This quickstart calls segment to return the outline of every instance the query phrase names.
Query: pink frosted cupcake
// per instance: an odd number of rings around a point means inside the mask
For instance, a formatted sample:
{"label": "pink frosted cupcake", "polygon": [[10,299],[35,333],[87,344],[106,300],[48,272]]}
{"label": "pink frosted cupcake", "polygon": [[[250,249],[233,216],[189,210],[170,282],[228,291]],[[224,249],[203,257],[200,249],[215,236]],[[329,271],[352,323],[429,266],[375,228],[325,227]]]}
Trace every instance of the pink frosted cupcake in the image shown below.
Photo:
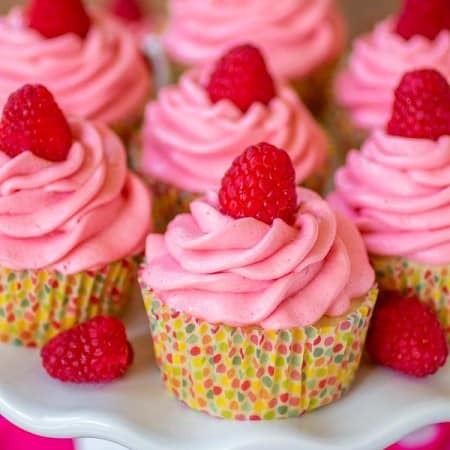
{"label": "pink frosted cupcake", "polygon": [[328,122],[339,142],[339,147],[344,151],[359,146],[371,130],[383,128],[391,114],[394,97],[394,91],[404,73],[411,70],[427,67],[436,69],[448,78],[450,77],[450,6],[447,0],[406,0],[402,12],[379,23],[372,32],[356,40],[346,66],[337,78],[335,92],[338,108],[333,107],[329,112]]}
{"label": "pink frosted cupcake", "polygon": [[143,251],[145,238],[150,228],[150,195],[143,183],[127,170],[125,150],[119,138],[103,125],[72,118],[66,119],[48,90],[42,86],[27,85],[10,96],[4,109],[0,127],[0,342],[9,342],[29,346],[41,346],[56,334],[94,316],[102,314],[118,315],[128,302],[131,287],[136,276],[137,262],[136,257]]}
{"label": "pink frosted cupcake", "polygon": [[326,182],[331,164],[329,143],[324,133],[290,87],[283,83],[274,83],[265,66],[264,59],[255,47],[244,45],[233,49],[222,58],[212,71],[195,69],[186,73],[176,85],[163,89],[156,101],[150,103],[147,108],[141,144],[142,150],[137,162],[138,169],[150,180],[156,194],[155,215],[160,231],[177,212],[187,211],[190,200],[209,190],[216,190],[225,171],[241,149],[253,142],[265,141],[285,148],[292,160],[296,171],[297,182],[320,191]]}
{"label": "pink frosted cupcake", "polygon": [[169,0],[169,20],[164,38],[164,43],[170,58],[181,68],[204,65],[213,61],[231,47],[244,42],[250,42],[262,47],[273,73],[277,76],[291,81],[304,97],[305,102],[316,111],[320,109],[337,61],[344,49],[346,37],[344,21],[333,0],[244,0],[240,1],[232,0]]}
{"label": "pink frosted cupcake", "polygon": [[142,117],[143,108],[150,95],[151,80],[148,68],[136,42],[123,26],[114,18],[104,13],[85,10],[81,0],[60,1],[48,0],[30,0],[27,7],[15,7],[7,15],[0,18],[0,59],[9,62],[0,68],[0,108],[4,105],[10,93],[29,81],[38,82],[48,86],[54,94],[58,102],[66,112],[91,120],[100,121],[111,126],[122,135],[126,136]]}
{"label": "pink frosted cupcake", "polygon": [[287,153],[268,144],[261,144],[249,148],[235,160],[223,179],[219,194],[211,193],[191,204],[190,213],[177,216],[169,225],[165,235],[152,234],[148,237],[146,261],[140,273],[140,281],[151,326],[156,358],[166,387],[178,398],[192,408],[226,419],[253,420],[295,417],[337,400],[350,386],[358,367],[367,330],[377,293],[373,286],[374,278],[361,237],[348,218],[332,211],[329,205],[314,192],[303,188],[296,188],[294,168]]}
{"label": "pink frosted cupcake", "polygon": [[377,274],[378,281],[381,288],[415,296],[435,309],[442,324],[450,337],[450,189],[450,87],[444,77],[434,70],[422,70],[406,74],[397,90],[393,114],[386,131],[375,131],[364,144],[360,152],[353,151],[348,155],[346,165],[337,172],[335,180],[336,190],[331,196],[332,203],[350,216],[361,231]]}

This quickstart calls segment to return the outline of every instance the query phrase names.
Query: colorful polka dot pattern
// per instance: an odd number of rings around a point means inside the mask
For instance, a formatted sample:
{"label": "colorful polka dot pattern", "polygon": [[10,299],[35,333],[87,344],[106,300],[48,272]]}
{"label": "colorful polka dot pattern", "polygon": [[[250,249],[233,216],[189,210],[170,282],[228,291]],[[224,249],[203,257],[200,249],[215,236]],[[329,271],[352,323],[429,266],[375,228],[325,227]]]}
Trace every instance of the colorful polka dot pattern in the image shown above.
{"label": "colorful polka dot pattern", "polygon": [[44,270],[34,271],[15,271],[5,268],[0,268],[0,342],[30,347],[41,347],[51,338],[60,332],[100,314],[119,315],[127,304],[137,269],[137,262],[133,257],[106,266],[102,269],[69,275]]}
{"label": "colorful polka dot pattern", "polygon": [[345,157],[350,150],[355,149],[359,149],[368,136],[368,132],[355,126],[352,122],[349,115],[345,109],[334,104],[330,104],[324,115],[324,122],[327,128],[330,132],[332,136],[336,146],[339,150],[339,164],[344,163]]}
{"label": "colorful polka dot pattern", "polygon": [[430,305],[437,313],[439,319],[447,334],[450,343],[450,265],[444,266],[429,266],[414,262],[401,257],[391,257],[371,256],[371,261],[377,275],[377,279],[381,289],[399,291],[407,295],[415,295],[423,302]]}
{"label": "colorful polka dot pattern", "polygon": [[338,64],[338,61],[335,60],[316,69],[312,74],[297,80],[291,80],[292,85],[303,101],[317,118],[321,116],[333,93],[333,81]]}
{"label": "colorful polka dot pattern", "polygon": [[369,323],[377,296],[377,289],[372,289],[356,310],[344,317],[335,325],[318,328],[311,326],[283,331],[270,331],[255,327],[242,328],[211,324],[182,313],[173,311],[158,301],[148,289],[143,288],[144,300],[149,315],[157,363],[161,371],[163,381],[172,394],[192,408],[221,418],[240,420],[262,420],[295,417],[337,400],[348,390],[353,380],[360,361]]}
{"label": "colorful polka dot pattern", "polygon": [[153,226],[154,232],[164,233],[168,224],[176,215],[188,212],[190,204],[198,195],[186,191],[182,191],[175,187],[164,183],[147,180],[150,186],[153,196],[152,212],[153,216]]}

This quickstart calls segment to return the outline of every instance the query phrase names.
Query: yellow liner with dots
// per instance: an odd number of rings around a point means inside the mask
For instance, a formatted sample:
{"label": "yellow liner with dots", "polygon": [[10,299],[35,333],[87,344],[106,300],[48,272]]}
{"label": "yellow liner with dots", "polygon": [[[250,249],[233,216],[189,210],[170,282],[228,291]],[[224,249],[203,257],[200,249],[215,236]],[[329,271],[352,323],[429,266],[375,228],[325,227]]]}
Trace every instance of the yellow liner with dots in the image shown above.
{"label": "yellow liner with dots", "polygon": [[418,263],[402,257],[376,256],[372,255],[370,258],[377,275],[377,280],[381,289],[398,291],[406,295],[413,295],[423,302],[429,305],[435,310],[440,321],[447,334],[448,340],[450,343],[450,265],[433,266]]}
{"label": "yellow liner with dots", "polygon": [[143,286],[144,301],[149,316],[157,364],[161,371],[163,382],[172,394],[192,408],[221,418],[239,420],[263,420],[296,417],[337,400],[349,389],[359,365],[369,323],[377,296],[377,288],[372,288],[365,298],[353,302],[351,312],[339,318],[324,318],[316,325],[282,331],[270,331],[254,326],[244,328],[213,324],[170,309],[157,299],[152,292]]}
{"label": "yellow liner with dots", "polygon": [[101,269],[66,275],[55,271],[37,270],[14,271],[0,266],[0,342],[30,347],[41,347],[50,339],[57,334],[91,318],[100,315],[110,315],[117,316],[122,313],[129,300],[137,269],[137,259],[129,258],[108,265]]}

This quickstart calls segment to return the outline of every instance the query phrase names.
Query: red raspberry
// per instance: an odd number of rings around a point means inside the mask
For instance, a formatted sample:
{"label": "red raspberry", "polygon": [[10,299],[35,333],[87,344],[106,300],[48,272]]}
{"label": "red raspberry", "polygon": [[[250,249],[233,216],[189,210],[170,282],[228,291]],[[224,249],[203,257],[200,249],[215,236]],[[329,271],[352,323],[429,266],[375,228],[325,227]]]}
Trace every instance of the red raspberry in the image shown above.
{"label": "red raspberry", "polygon": [[448,354],[448,347],[445,334],[433,310],[415,298],[405,298],[396,293],[386,292],[380,299],[377,304],[368,334],[367,345],[368,350],[375,362],[412,376],[423,377],[434,373],[445,364]]}
{"label": "red raspberry", "polygon": [[25,85],[10,96],[4,108],[0,128],[0,150],[13,157],[25,151],[29,150],[39,157],[53,161],[61,161],[66,158],[72,144],[72,136],[70,128],[64,115],[55,101],[52,95],[43,85]]}
{"label": "red raspberry", "polygon": [[131,345],[128,343],[124,326],[118,319],[111,317],[99,316],[61,333],[49,341],[43,348],[41,352],[42,363],[49,375],[64,382],[82,383],[97,382],[109,382],[122,376],[132,363],[133,355]]}
{"label": "red raspberry", "polygon": [[129,22],[137,22],[141,20],[144,15],[141,6],[137,0],[113,0],[110,5],[110,10],[113,14],[122,19]]}
{"label": "red raspberry", "polygon": [[91,20],[83,4],[83,0],[30,0],[27,11],[28,21],[29,27],[36,30],[42,35],[47,38],[54,38],[69,33],[73,33],[83,38],[86,36],[90,28]]}
{"label": "red raspberry", "polygon": [[450,29],[450,4],[449,0],[405,0],[403,9],[399,16],[395,31],[404,38],[408,40],[414,36],[421,35],[433,41],[441,31]]}
{"label": "red raspberry", "polygon": [[252,217],[271,225],[275,218],[280,218],[290,225],[294,224],[297,207],[297,199],[295,173],[290,157],[285,151],[266,143],[262,143],[248,148],[243,154],[236,158],[222,180],[219,198],[221,210],[226,214],[235,218]]}
{"label": "red raspberry", "polygon": [[247,44],[235,47],[222,57],[218,62],[206,88],[209,94],[211,101],[215,103],[223,99],[229,99],[243,112],[247,111],[253,103],[260,102],[267,105],[276,95],[274,82],[267,68],[264,58],[261,53],[256,47]]}
{"label": "red raspberry", "polygon": [[388,134],[413,138],[420,138],[437,140],[441,136],[450,134],[450,87],[446,79],[438,71],[431,69],[425,69],[410,72],[405,74],[396,90],[392,116],[387,127]]}

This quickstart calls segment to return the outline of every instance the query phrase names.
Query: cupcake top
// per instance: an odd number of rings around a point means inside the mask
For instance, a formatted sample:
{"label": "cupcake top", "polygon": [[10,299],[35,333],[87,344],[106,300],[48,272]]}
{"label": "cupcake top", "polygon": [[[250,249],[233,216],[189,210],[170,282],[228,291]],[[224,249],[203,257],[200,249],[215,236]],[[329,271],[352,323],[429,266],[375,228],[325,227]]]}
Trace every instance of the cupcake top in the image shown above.
{"label": "cupcake top", "polygon": [[[265,141],[286,149],[293,162],[299,184],[325,166],[328,159],[328,142],[324,133],[301,102],[293,90],[283,83],[274,83],[258,50],[254,47],[244,45],[233,49],[223,57],[215,67],[202,70],[195,69],[186,73],[177,84],[161,90],[157,100],[150,103],[147,107],[143,132],[143,146],[144,150],[140,164],[141,171],[155,178],[192,192],[205,192],[219,187],[221,178],[229,165],[242,149],[254,142]],[[236,65],[241,69],[239,74],[235,69]]]}
{"label": "cupcake top", "polygon": [[[0,66],[0,107],[4,105],[10,93],[30,81],[44,84],[51,89],[61,107],[68,113],[109,124],[115,124],[120,121],[137,118],[141,112],[150,91],[150,76],[143,58],[136,42],[121,23],[104,12],[92,12],[82,30],[77,33],[80,25],[71,23],[62,15],[71,13],[59,9],[66,5],[74,2],[51,2],[62,28],[52,29],[50,20],[42,9],[45,5],[36,0],[26,9],[20,7],[12,9],[9,14],[0,18],[0,58],[8,63]],[[80,10],[68,16],[71,21],[79,20]]]}
{"label": "cupcake top", "polygon": [[450,19],[446,21],[437,20],[434,16],[444,18],[450,15],[450,6],[446,0],[410,0],[405,3],[404,11],[396,16],[390,17],[378,24],[372,32],[359,38],[355,42],[346,67],[337,78],[335,89],[337,102],[348,110],[353,123],[359,127],[369,130],[383,128],[390,116],[394,98],[393,93],[405,72],[426,67],[438,70],[449,79],[450,75]]}
{"label": "cupcake top", "polygon": [[26,86],[11,96],[4,110],[0,128],[0,265],[15,270],[38,269],[56,270],[68,274],[96,268],[139,253],[143,250],[146,235],[150,228],[150,196],[145,186],[127,170],[125,150],[119,139],[107,127],[77,119],[66,120],[48,91],[43,86]]}
{"label": "cupcake top", "polygon": [[393,114],[386,131],[375,131],[359,152],[353,150],[348,156],[346,165],[338,171],[335,179],[336,191],[329,197],[332,204],[347,214],[355,222],[362,234],[369,252],[376,255],[402,256],[425,264],[446,264],[450,261],[450,87],[443,76],[432,70],[423,70],[406,74],[397,90]]}
{"label": "cupcake top", "polygon": [[290,79],[301,78],[310,74],[319,67],[336,59],[343,50],[345,43],[345,32],[344,21],[332,0],[280,0],[275,2],[271,0],[189,0],[169,0],[170,20],[164,38],[164,43],[169,54],[175,61],[183,65],[192,66],[202,65],[213,60],[230,47],[243,42],[252,42],[260,45],[270,62],[273,72],[278,76]]}
{"label": "cupcake top", "polygon": [[206,320],[211,323],[222,323],[232,326],[257,325],[267,329],[282,329],[313,324],[324,316],[340,316],[350,309],[350,301],[363,295],[371,288],[374,278],[362,240],[356,229],[345,216],[334,212],[326,202],[313,192],[302,188],[296,189],[293,166],[285,152],[267,144],[261,144],[250,148],[235,161],[223,180],[219,195],[212,193],[191,203],[191,213],[177,216],[169,225],[165,235],[150,235],[147,240],[147,261],[141,273],[141,283],[155,293],[159,299],[172,308]]}

